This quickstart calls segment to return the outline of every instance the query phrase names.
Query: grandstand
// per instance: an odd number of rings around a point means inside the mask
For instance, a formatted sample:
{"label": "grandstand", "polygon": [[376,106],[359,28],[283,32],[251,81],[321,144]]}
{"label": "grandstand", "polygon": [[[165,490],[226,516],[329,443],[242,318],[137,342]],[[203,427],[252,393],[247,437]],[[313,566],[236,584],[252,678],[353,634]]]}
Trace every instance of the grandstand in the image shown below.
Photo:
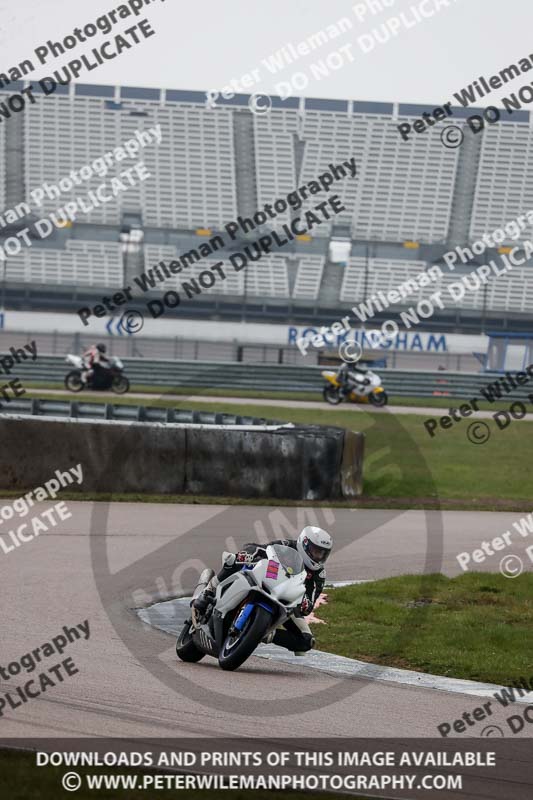
{"label": "grandstand", "polygon": [[[5,274],[7,303],[16,308],[74,308],[81,296],[98,297],[103,290],[119,288],[158,261],[177,257],[240,215],[247,216],[314,178],[331,164],[355,157],[358,178],[339,182],[336,187],[347,211],[314,229],[312,237],[303,237],[207,290],[180,315],[324,322],[379,290],[385,292],[440,260],[447,249],[473,241],[533,208],[533,149],[529,113],[521,112],[476,136],[467,135],[461,149],[443,147],[438,126],[404,143],[396,125],[419,117],[425,106],[310,99],[273,100],[272,112],[261,116],[250,113],[247,96],[239,95],[206,109],[204,93],[196,92],[73,84],[40,101],[0,127],[0,201],[3,211],[30,199],[30,192],[44,182],[52,183],[113,150],[137,131],[161,125],[162,143],[146,147],[140,155],[152,177],[94,209],[46,239],[7,259]],[[452,312],[439,312],[426,327],[473,331],[489,319],[491,327],[526,329],[533,298],[529,263],[458,303]],[[88,183],[32,209],[32,219],[43,217],[133,165],[137,159],[115,163],[105,177],[94,176]],[[351,254],[344,264],[329,260],[330,240],[351,240]],[[159,288],[177,288],[183,279],[195,277],[205,264],[191,266]],[[260,230],[278,229],[298,213],[289,209]],[[436,284],[403,302],[407,306],[442,287]],[[515,246],[532,235],[530,225],[517,240],[507,239],[502,244]],[[139,234],[135,246],[124,247],[124,237],[133,230]],[[465,109],[455,109],[456,123],[464,125]],[[17,228],[0,229],[0,243]],[[304,211],[323,196],[304,201]],[[221,251],[219,260],[227,260],[229,253]]]}

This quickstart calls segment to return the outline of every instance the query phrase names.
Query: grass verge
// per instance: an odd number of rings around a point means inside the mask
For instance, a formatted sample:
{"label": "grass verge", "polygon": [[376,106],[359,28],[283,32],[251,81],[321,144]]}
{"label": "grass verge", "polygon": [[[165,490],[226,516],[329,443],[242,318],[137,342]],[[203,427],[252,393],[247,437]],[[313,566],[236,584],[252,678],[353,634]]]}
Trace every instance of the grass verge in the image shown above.
{"label": "grass verge", "polygon": [[[497,500],[490,498],[478,499],[474,502],[466,500],[443,500],[432,498],[389,498],[377,496],[371,497],[367,496],[352,500],[312,501],[271,498],[245,498],[183,494],[158,494],[124,493],[111,494],[84,492],[61,491],[57,501],[99,502],[108,503],[112,502],[165,504],[239,506],[258,506],[270,508],[288,507],[309,508],[323,508],[352,509],[356,508],[375,509],[418,510],[451,510],[460,511],[464,510],[507,511],[520,513],[525,511],[529,501]],[[21,497],[21,491],[0,490],[0,497],[5,499]]]}
{"label": "grass verge", "polygon": [[506,686],[525,677],[529,679],[533,660],[533,641],[530,634],[533,621],[533,573],[524,573],[512,581],[499,574],[483,573],[468,573],[451,579],[439,574],[424,577],[409,575],[376,581],[371,583],[328,590],[328,602],[316,610],[316,615],[327,623],[313,626],[319,649],[340,655],[378,664],[409,669],[456,678],[488,682]]}
{"label": "grass verge", "polygon": [[[324,402],[321,391],[261,391],[253,389],[208,388],[191,386],[187,387],[171,387],[136,384],[131,387],[131,394],[140,393],[153,394],[155,398],[163,398],[167,395],[183,396],[227,397],[249,399],[266,399],[299,401],[304,405],[308,402]],[[423,407],[448,409],[452,406],[456,407],[472,398],[455,398],[446,396],[438,397],[409,397],[389,395],[389,406]],[[64,390],[64,384],[59,382],[24,382],[25,388],[32,390],[32,394],[40,393],[49,390]],[[491,403],[485,400],[479,400],[478,405],[479,409],[494,411],[508,409],[511,400]],[[83,395],[84,400],[96,402],[105,400],[96,393],[92,392]],[[74,400],[82,396],[67,392],[61,399]],[[129,404],[135,404],[135,399],[130,397]],[[107,402],[118,402],[114,399],[106,399]]]}

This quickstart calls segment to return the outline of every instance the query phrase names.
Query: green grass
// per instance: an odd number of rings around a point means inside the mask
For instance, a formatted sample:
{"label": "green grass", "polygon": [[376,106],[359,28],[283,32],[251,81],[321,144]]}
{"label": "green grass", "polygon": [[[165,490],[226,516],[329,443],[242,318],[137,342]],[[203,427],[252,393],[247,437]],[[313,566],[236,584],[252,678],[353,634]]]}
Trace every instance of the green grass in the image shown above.
{"label": "green grass", "polygon": [[[323,401],[321,392],[279,391],[261,391],[254,389],[235,389],[196,387],[173,387],[136,384],[132,384],[130,391],[134,394],[139,393],[153,394],[155,398],[167,395],[200,395],[208,397],[233,397],[240,398],[296,400],[311,401]],[[64,383],[50,382],[41,383],[24,381],[24,387],[31,390],[32,395],[50,390],[64,390]],[[65,392],[65,399],[74,400],[81,395]],[[91,392],[86,395],[87,399],[94,399],[100,396],[98,392]],[[138,404],[138,400],[129,398],[130,404]]]}
{"label": "green grass", "polygon": [[[317,608],[316,615],[327,623],[313,626],[319,648],[325,651],[378,664],[411,669],[434,674],[506,685],[530,676],[533,663],[533,573],[525,573],[512,580],[498,574],[482,573],[468,573],[452,579],[440,575],[422,576],[410,575],[327,591],[328,603]],[[428,601],[432,603],[413,606],[413,602]]]}
{"label": "green grass", "polygon": [[[453,508],[530,511],[533,483],[529,442],[533,439],[533,422],[517,421],[501,432],[492,419],[487,420],[491,433],[489,441],[482,446],[469,443],[466,433],[471,420],[465,418],[447,430],[439,429],[433,439],[429,436],[423,424],[425,417],[417,415],[397,415],[367,410],[350,414],[325,405],[320,409],[306,407],[294,408],[226,404],[222,401],[201,404],[159,398],[149,405],[215,411],[307,424],[335,425],[365,432],[366,440],[364,475],[364,496],[354,504],[410,508]],[[105,402],[103,398],[88,393],[77,398]],[[129,404],[128,396],[113,398],[114,404]],[[225,503],[227,498],[215,498],[215,502]],[[191,496],[185,496],[185,502],[191,502]],[[134,495],[122,499],[139,499]],[[267,499],[260,504],[273,504]],[[331,503],[341,507],[345,503]],[[172,501],[180,502],[176,495]]]}
{"label": "green grass", "polygon": [[[261,391],[253,389],[235,389],[192,387],[168,387],[149,385],[136,384],[131,387],[132,394],[141,393],[152,394],[156,397],[163,397],[167,395],[193,395],[209,397],[227,397],[249,399],[267,399],[300,401],[304,406],[306,402],[323,402],[322,392],[318,391]],[[448,409],[452,406],[456,407],[468,401],[464,399],[448,397],[408,397],[392,395],[389,399],[389,406],[426,407]],[[44,393],[48,389],[60,390],[65,388],[62,382],[24,382],[24,387],[31,390],[32,395]],[[479,400],[478,404],[479,410],[490,410],[494,411],[508,408],[509,401],[497,401],[492,404],[485,400]],[[84,399],[93,401],[100,396],[96,393],[92,392],[83,395]],[[70,393],[64,393],[64,399],[71,400],[81,396]],[[129,403],[136,404],[136,400],[130,398]]]}
{"label": "green grass", "polygon": [[[89,774],[141,774],[141,770],[116,769],[106,768],[37,767],[35,754],[25,752],[0,750],[0,795],[7,800],[57,800],[61,798],[74,797],[81,800],[145,800],[161,796],[182,796],[188,800],[257,800],[306,800],[311,793],[223,790],[225,791],[186,791],[158,789],[146,790],[89,790],[83,787],[77,792],[67,792],[61,788],[61,779],[65,773],[74,771],[83,776]],[[339,795],[327,792],[314,795],[321,800],[338,800]],[[89,751],[94,749],[89,741],[84,749]],[[62,747],[63,752],[69,748]]]}

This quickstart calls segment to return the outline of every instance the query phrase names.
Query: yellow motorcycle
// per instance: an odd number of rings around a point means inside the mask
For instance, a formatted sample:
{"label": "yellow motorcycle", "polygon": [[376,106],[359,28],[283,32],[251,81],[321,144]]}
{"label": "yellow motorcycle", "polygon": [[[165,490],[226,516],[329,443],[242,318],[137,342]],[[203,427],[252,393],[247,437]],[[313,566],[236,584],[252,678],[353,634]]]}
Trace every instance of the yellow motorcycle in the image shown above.
{"label": "yellow motorcycle", "polygon": [[353,387],[349,393],[345,394],[342,390],[342,383],[338,380],[336,371],[328,370],[321,371],[322,376],[327,382],[323,389],[323,397],[326,402],[333,405],[337,405],[344,400],[349,402],[358,403],[369,403],[378,407],[382,407],[386,405],[388,401],[388,396],[381,384],[381,378],[370,370],[360,374],[354,373],[350,373],[357,385]]}

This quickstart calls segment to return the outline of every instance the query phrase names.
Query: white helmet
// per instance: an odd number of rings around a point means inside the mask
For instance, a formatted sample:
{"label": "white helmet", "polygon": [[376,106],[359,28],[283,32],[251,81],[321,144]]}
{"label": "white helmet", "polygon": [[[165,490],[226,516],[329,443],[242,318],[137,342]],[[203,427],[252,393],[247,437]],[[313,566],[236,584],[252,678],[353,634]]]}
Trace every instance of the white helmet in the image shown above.
{"label": "white helmet", "polygon": [[330,535],[324,530],[315,526],[305,526],[301,532],[297,540],[297,549],[303,559],[305,566],[312,571],[318,571],[323,567],[331,551],[333,545],[333,541]]}

